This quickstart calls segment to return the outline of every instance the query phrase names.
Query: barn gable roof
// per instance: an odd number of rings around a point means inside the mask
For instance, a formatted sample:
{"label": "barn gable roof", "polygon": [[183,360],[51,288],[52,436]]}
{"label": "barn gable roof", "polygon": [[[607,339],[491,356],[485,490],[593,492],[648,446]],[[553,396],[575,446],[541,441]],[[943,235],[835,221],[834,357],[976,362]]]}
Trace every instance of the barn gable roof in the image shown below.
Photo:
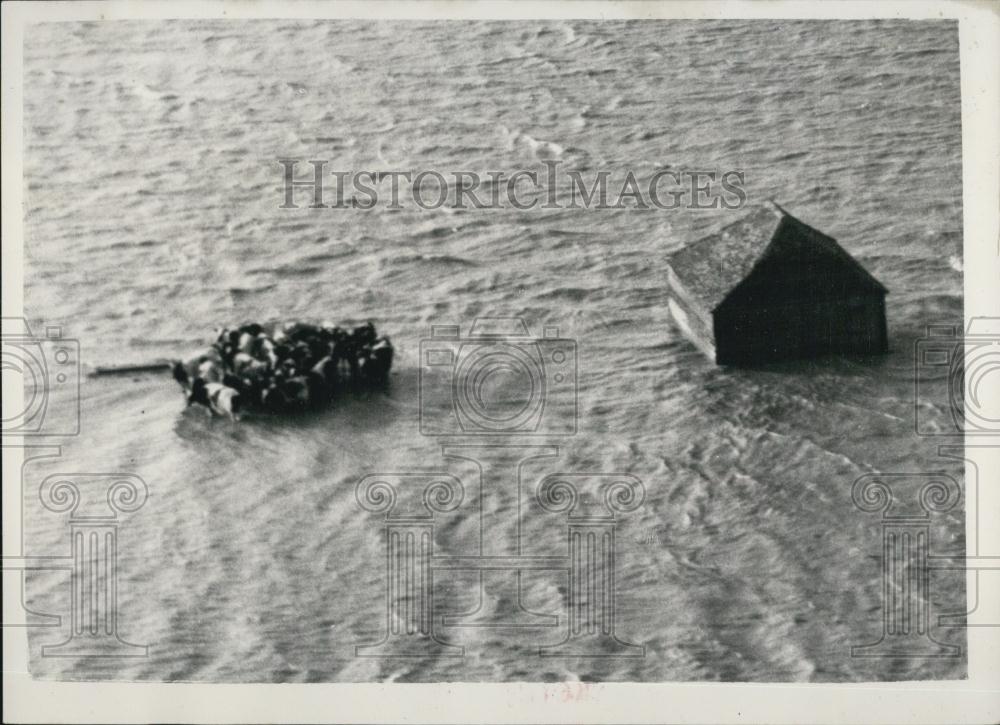
{"label": "barn gable roof", "polygon": [[831,255],[852,268],[860,281],[884,293],[886,289],[832,238],[798,220],[772,201],[767,201],[741,219],[668,256],[668,263],[679,281],[708,311],[714,311],[751,272],[760,261],[772,254],[783,254],[790,250],[775,248],[779,242],[787,247],[790,239],[818,253]]}

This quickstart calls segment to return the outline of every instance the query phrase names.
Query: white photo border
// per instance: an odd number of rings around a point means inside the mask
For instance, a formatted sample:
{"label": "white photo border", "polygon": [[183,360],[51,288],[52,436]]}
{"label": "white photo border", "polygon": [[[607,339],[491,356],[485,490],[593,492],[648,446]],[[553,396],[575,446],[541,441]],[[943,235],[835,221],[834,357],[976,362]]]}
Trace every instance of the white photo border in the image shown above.
{"label": "white photo border", "polygon": [[[212,684],[92,683],[36,681],[28,674],[25,629],[4,630],[4,722],[463,722],[591,722],[957,723],[1000,722],[1000,627],[968,630],[968,679],[964,681],[842,684],[594,683],[566,688],[563,683],[451,684]],[[965,317],[999,314],[1000,276],[1000,85],[1000,2],[683,2],[360,2],[188,1],[151,0],[147,2],[13,2],[2,5],[2,293],[4,317],[22,315],[23,168],[22,164],[23,38],[30,23],[59,21],[206,18],[563,19],[711,19],[838,19],[881,18],[958,19],[961,61]],[[967,453],[984,480],[1000,481],[1000,448],[969,449]],[[4,501],[8,499],[8,481],[20,475],[19,449],[6,449],[4,457]],[[980,526],[979,550],[1000,553],[1000,526]],[[978,603],[1000,622],[1000,586],[983,589],[991,597]],[[982,514],[1000,518],[1000,510]],[[10,533],[4,530],[5,554]]]}

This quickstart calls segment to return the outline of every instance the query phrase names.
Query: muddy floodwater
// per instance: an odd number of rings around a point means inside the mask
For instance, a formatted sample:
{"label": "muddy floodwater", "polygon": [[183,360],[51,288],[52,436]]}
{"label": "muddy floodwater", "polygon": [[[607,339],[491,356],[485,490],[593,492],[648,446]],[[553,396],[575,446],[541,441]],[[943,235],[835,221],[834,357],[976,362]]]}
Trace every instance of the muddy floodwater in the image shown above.
{"label": "muddy floodwater", "polygon": [[[54,324],[79,341],[84,369],[197,353],[221,326],[253,320],[375,321],[397,347],[388,389],[343,397],[331,410],[293,419],[248,419],[235,426],[188,409],[169,374],[82,379],[79,432],[55,456],[25,466],[25,551],[34,556],[68,554],[68,516],[41,507],[37,486],[52,472],[122,472],[142,477],[150,494],[143,508],[118,518],[118,630],[122,640],[149,646],[145,658],[42,657],[42,647],[68,638],[70,623],[29,631],[32,673],[45,678],[263,682],[669,680],[853,681],[965,676],[965,659],[854,658],[850,647],[877,641],[883,629],[880,514],[860,512],[850,497],[853,482],[868,472],[945,471],[961,482],[962,463],[938,456],[936,442],[914,433],[914,348],[928,324],[961,324],[963,310],[958,36],[956,24],[925,22],[519,22],[507,23],[213,22],[40,24],[27,35],[25,48],[26,310],[34,329]],[[891,353],[879,358],[833,358],[744,371],[713,366],[674,327],[667,312],[665,255],[746,213],[727,209],[308,209],[283,209],[281,158],[326,159],[330,170],[535,170],[551,159],[592,179],[601,168],[645,180],[661,168],[743,170],[748,203],[772,197],[798,218],[834,237],[886,286]],[[555,627],[454,627],[454,617],[478,607],[475,571],[434,571],[434,630],[440,641],[464,648],[464,657],[357,658],[355,646],[380,641],[387,628],[384,518],[359,506],[355,485],[369,473],[448,472],[464,485],[462,503],[435,519],[434,554],[470,557],[498,542],[524,555],[567,556],[566,517],[538,505],[535,484],[551,472],[624,473],[642,482],[644,501],[616,517],[615,632],[620,641],[644,646],[642,657],[538,657],[538,648],[566,638],[569,586],[565,570],[523,571],[520,601],[529,612],[559,617]],[[544,441],[557,451],[531,461],[485,504],[477,465],[443,453],[440,440],[420,433],[420,345],[435,325],[459,325],[465,335],[478,317],[519,316],[537,338],[550,326],[575,345],[576,433]],[[71,588],[67,570],[28,573],[26,602],[35,613],[67,613]],[[963,506],[930,518],[930,547],[941,555],[964,552]],[[931,615],[965,611],[964,576],[933,574]],[[938,628],[940,641],[964,646],[964,630]],[[53,393],[53,424],[74,413]],[[926,400],[923,412],[943,411],[948,400]]]}

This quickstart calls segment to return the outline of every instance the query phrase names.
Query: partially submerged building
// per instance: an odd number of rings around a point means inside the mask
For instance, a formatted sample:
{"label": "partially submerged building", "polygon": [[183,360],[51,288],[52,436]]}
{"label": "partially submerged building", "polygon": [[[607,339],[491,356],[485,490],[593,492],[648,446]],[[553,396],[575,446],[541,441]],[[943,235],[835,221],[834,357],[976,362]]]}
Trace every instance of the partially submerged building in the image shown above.
{"label": "partially submerged building", "polygon": [[885,307],[886,288],[830,237],[800,221],[772,202],[767,202],[744,218],[668,256],[669,307],[673,318],[693,343],[719,365],[744,364],[817,356],[831,353],[864,354],[886,353],[888,346]]}

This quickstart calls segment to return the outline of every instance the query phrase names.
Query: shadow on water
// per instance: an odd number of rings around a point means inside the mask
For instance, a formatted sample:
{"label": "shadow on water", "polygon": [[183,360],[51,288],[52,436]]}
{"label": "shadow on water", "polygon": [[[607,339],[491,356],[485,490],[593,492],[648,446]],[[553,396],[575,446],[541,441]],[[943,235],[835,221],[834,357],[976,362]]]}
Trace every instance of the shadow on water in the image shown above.
{"label": "shadow on water", "polygon": [[888,366],[893,366],[895,353],[890,352],[885,354],[851,355],[828,355],[815,358],[768,362],[735,366],[721,366],[720,369],[738,376],[743,374],[757,376],[763,375],[802,376],[827,375],[848,378],[877,376]]}
{"label": "shadow on water", "polygon": [[266,434],[270,432],[292,432],[303,433],[341,426],[347,422],[354,431],[362,432],[382,427],[389,424],[397,415],[397,408],[391,404],[392,395],[388,387],[375,390],[369,389],[348,390],[341,393],[327,408],[295,412],[287,414],[249,413],[240,421]]}
{"label": "shadow on water", "polygon": [[[962,320],[960,311],[959,316],[948,321],[943,319],[932,320],[926,325],[914,325],[890,330],[889,349],[885,354],[842,354],[833,353],[813,358],[804,358],[782,361],[751,363],[738,366],[726,366],[721,369],[735,372],[746,371],[787,375],[806,374],[828,374],[849,376],[858,375],[864,376],[898,366],[901,362],[912,367],[916,353],[922,343],[931,342],[945,346],[960,344],[963,330]],[[940,330],[953,329],[953,336],[931,337],[932,332],[930,328]]]}
{"label": "shadow on water", "polygon": [[207,438],[227,438],[238,443],[249,443],[251,433],[266,438],[273,435],[291,433],[304,436],[312,432],[319,433],[348,424],[351,429],[360,433],[382,428],[388,425],[400,415],[399,406],[393,403],[394,395],[393,382],[375,388],[358,388],[341,390],[328,407],[317,409],[305,409],[282,414],[259,411],[246,411],[236,423],[222,417],[210,415],[202,406],[191,406],[178,411],[173,431],[183,440],[203,442]]}
{"label": "shadow on water", "polygon": [[[837,355],[744,366],[710,367],[703,372],[696,396],[701,410],[716,420],[735,422],[739,425],[796,431],[795,436],[812,435],[824,431],[843,416],[849,416],[848,409],[873,411],[861,414],[864,428],[878,427],[883,413],[897,418],[903,415],[913,396],[914,367],[912,349],[903,345],[883,355]],[[819,411],[824,411],[825,421],[814,418]]]}
{"label": "shadow on water", "polygon": [[200,406],[192,406],[182,407],[186,404],[181,402],[174,421],[173,430],[177,437],[185,442],[202,444],[208,440],[226,438],[239,442],[245,442],[247,438],[247,431],[241,427],[241,423],[236,423],[220,417],[214,417],[204,408]]}

